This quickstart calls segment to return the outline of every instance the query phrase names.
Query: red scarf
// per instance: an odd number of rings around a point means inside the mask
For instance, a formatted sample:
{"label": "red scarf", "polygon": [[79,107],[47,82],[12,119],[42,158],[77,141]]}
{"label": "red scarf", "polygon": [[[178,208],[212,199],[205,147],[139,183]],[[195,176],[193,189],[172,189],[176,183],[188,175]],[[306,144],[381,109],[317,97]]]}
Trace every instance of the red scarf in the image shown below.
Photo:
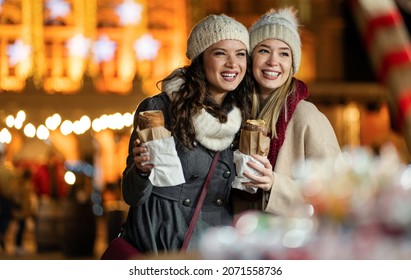
{"label": "red scarf", "polygon": [[294,93],[287,99],[287,111],[288,119],[285,119],[285,109],[284,107],[280,113],[279,118],[276,125],[277,134],[277,138],[272,138],[270,145],[270,149],[269,151],[268,158],[273,168],[274,169],[279,151],[285,139],[285,134],[287,126],[299,102],[307,98],[309,94],[307,85],[303,82],[295,78],[294,77],[295,89]]}

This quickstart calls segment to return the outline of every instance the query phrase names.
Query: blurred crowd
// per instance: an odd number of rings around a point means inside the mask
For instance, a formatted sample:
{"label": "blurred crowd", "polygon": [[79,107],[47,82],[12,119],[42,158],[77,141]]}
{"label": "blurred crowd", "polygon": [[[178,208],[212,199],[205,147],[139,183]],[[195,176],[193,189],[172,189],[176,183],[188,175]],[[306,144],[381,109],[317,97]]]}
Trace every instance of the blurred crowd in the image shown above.
{"label": "blurred crowd", "polygon": [[17,254],[26,253],[23,244],[23,236],[29,219],[35,220],[36,218],[38,203],[38,196],[36,192],[32,171],[27,168],[15,168],[11,163],[4,160],[4,154],[0,151],[0,236],[0,250],[5,250],[5,236],[11,222],[15,219],[17,226],[14,242],[14,249]]}

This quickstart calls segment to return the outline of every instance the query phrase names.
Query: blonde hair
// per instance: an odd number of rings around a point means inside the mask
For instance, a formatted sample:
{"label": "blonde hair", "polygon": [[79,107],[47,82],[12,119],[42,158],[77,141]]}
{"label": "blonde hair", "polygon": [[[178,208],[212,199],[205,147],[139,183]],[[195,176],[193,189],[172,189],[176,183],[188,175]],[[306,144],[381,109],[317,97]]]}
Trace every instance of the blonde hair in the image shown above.
{"label": "blonde hair", "polygon": [[252,109],[251,113],[254,118],[258,119],[262,119],[266,122],[268,131],[271,135],[271,138],[277,138],[277,134],[276,127],[277,122],[282,109],[284,108],[285,112],[285,117],[287,120],[287,101],[289,97],[293,92],[293,71],[291,71],[285,83],[277,89],[273,90],[263,105],[260,102],[258,91],[258,86],[256,86],[252,96]]}

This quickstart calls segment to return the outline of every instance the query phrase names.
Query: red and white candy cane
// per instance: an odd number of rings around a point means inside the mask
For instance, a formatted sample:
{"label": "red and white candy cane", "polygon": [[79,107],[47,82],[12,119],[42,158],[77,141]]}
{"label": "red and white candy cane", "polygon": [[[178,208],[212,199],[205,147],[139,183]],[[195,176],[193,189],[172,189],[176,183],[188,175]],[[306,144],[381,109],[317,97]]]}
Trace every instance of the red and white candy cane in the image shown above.
{"label": "red and white candy cane", "polygon": [[410,149],[411,145],[407,139],[411,139],[411,43],[410,36],[405,24],[401,13],[397,5],[394,0],[351,0],[351,9],[369,54],[374,69],[380,81],[387,87],[390,92],[389,100],[393,118],[392,123],[394,128],[403,132]]}

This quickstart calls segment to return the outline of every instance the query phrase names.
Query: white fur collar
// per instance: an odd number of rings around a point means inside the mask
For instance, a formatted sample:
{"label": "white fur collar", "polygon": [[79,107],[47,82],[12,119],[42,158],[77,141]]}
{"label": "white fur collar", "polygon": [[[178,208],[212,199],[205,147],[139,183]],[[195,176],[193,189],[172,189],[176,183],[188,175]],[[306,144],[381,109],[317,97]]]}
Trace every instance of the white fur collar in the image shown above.
{"label": "white fur collar", "polygon": [[171,101],[173,98],[173,94],[174,94],[180,89],[182,85],[185,81],[180,75],[185,70],[182,68],[176,68],[168,77],[173,77],[172,79],[163,81],[161,85],[161,91],[166,93],[170,99]]}

